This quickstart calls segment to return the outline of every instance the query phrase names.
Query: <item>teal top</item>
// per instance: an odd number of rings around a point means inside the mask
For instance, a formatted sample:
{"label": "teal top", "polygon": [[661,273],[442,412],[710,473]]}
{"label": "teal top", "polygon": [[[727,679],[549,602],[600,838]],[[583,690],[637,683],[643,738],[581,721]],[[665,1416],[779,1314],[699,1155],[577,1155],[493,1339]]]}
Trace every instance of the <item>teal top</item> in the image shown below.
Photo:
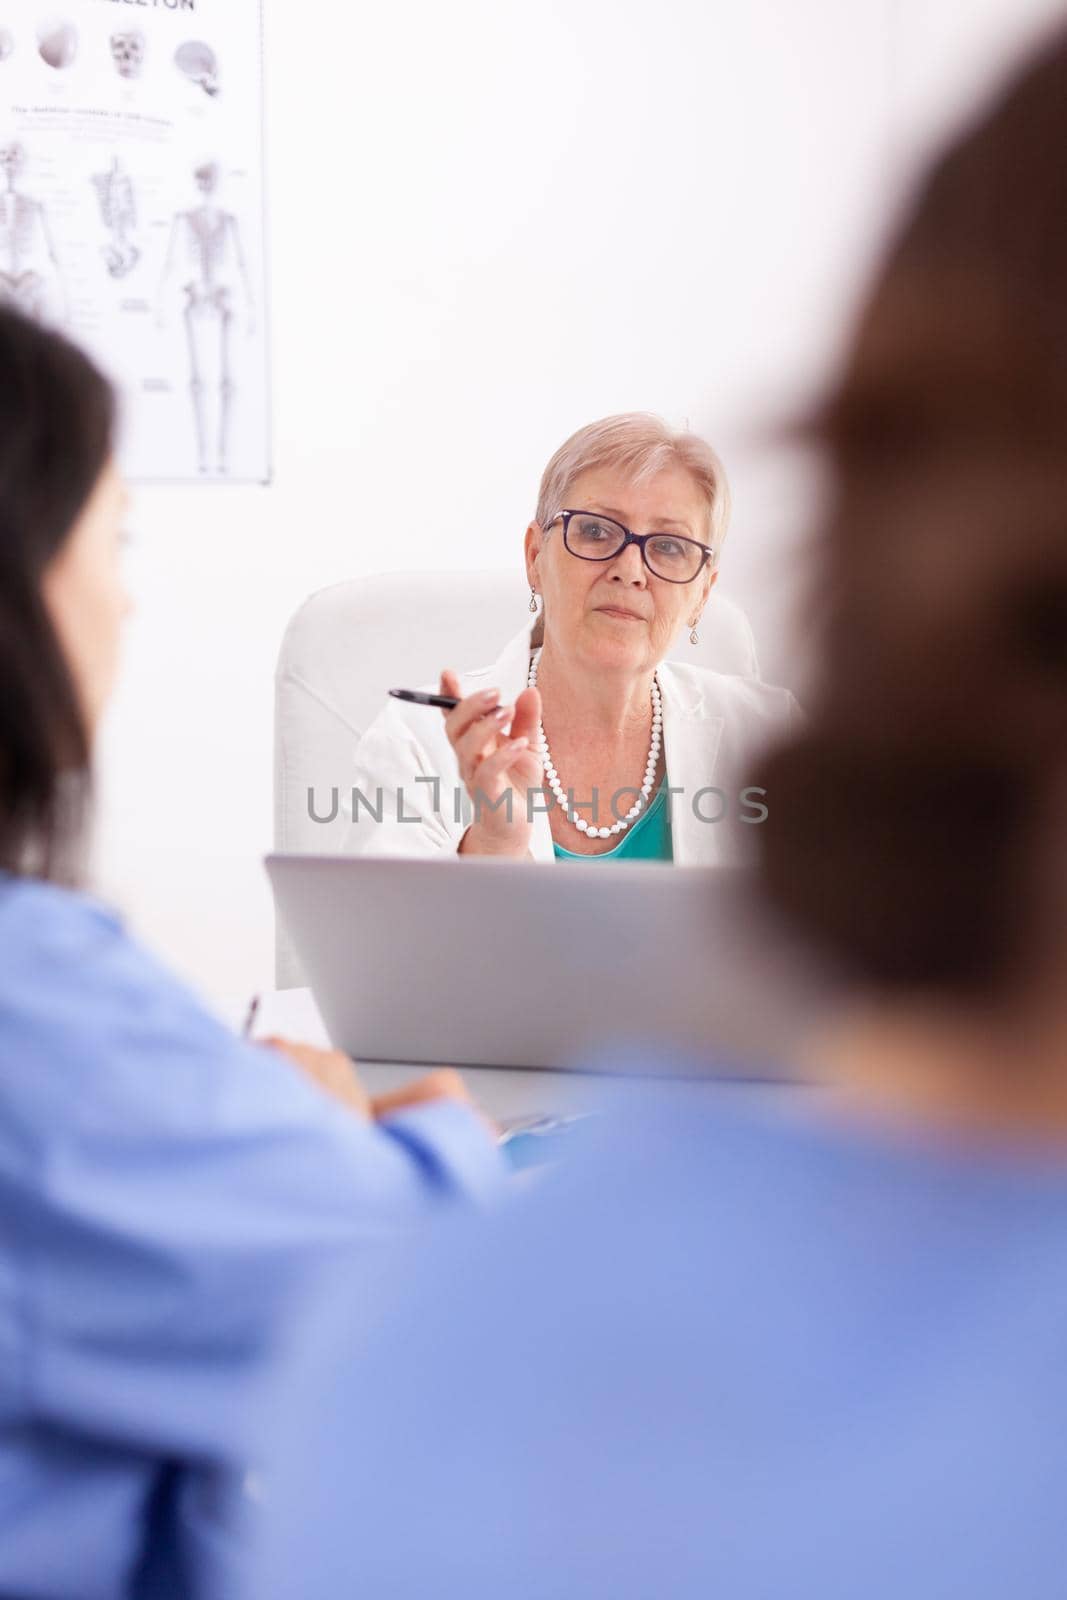
{"label": "teal top", "polygon": [[584,855],[569,851],[558,844],[553,844],[556,859],[582,862],[617,861],[621,859],[672,862],[673,856],[669,812],[666,789],[661,787],[657,792],[652,803],[629,829],[623,833],[618,844],[613,849],[594,855]]}

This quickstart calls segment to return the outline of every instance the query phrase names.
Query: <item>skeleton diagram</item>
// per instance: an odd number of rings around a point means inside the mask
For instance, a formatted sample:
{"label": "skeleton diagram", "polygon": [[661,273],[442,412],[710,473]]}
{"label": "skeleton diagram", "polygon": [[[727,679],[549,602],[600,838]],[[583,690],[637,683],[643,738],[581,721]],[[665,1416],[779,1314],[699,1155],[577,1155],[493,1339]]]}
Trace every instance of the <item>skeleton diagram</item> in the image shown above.
{"label": "skeleton diagram", "polygon": [[58,291],[60,316],[66,316],[66,290],[44,205],[20,192],[18,186],[27,164],[26,151],[19,143],[0,146],[0,174],[6,186],[0,197],[0,300],[12,303],[26,314],[40,320],[47,316],[50,278]]}
{"label": "skeleton diagram", "polygon": [[141,253],[131,237],[137,225],[136,201],[130,177],[122,170],[119,158],[115,155],[110,170],[92,177],[104,226],[109,230],[111,237],[103,252],[109,273],[114,278],[124,278],[136,266]]}
{"label": "skeleton diagram", "polygon": [[236,218],[212,202],[219,183],[219,167],[213,162],[198,168],[193,176],[204,201],[195,209],[174,215],[159,298],[159,322],[164,323],[166,301],[174,268],[180,260],[192,274],[183,285],[185,300],[183,315],[188,339],[191,389],[200,472],[228,473],[229,430],[235,389],[232,372],[231,334],[235,315],[235,294],[243,300],[250,333],[254,331],[254,303]]}

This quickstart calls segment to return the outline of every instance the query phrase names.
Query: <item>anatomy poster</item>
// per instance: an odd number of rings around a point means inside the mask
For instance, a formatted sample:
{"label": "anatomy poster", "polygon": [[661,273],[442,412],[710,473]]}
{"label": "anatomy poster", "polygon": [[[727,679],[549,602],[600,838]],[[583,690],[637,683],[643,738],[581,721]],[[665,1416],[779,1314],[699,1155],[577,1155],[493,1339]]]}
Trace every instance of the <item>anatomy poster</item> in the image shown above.
{"label": "anatomy poster", "polygon": [[262,64],[260,0],[60,0],[0,0],[0,298],[78,340],[116,382],[123,400],[123,469],[135,480],[264,482],[270,480],[269,373],[266,327],[262,151]]}

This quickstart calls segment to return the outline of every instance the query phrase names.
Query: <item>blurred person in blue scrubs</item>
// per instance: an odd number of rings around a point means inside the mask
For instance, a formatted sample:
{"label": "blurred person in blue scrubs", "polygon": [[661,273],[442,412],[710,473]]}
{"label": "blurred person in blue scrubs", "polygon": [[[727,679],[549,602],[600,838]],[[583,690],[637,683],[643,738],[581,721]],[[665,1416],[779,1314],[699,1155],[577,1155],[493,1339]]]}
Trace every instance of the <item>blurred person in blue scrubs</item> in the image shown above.
{"label": "blurred person in blue scrubs", "polygon": [[854,1001],[796,1066],[830,1092],[757,1105],[709,1087],[660,1089],[641,1107],[631,1102],[549,1192],[450,1241],[357,1362],[346,1347],[356,1316],[339,1302],[320,1314],[315,1372],[279,1435],[268,1542],[250,1594],[258,1600],[333,1600],[340,1595],[557,1600],[978,1598],[1061,1593],[1067,1556],[1067,652],[1067,35],[1025,70],[936,165],[916,195],[858,326],[846,366],[817,423],[836,485],[820,548],[826,610],[822,679],[809,728],[764,760],[770,819],[760,830],[764,887],[781,911],[854,977]]}
{"label": "blurred person in blue scrubs", "polygon": [[254,1451],[278,1329],[313,1264],[369,1295],[379,1254],[449,1197],[489,1195],[499,1179],[498,1153],[454,1074],[436,1075],[396,1101],[372,1104],[343,1056],[282,1043],[271,1049],[239,1042],[125,932],[116,915],[81,890],[92,736],[113,684],[126,599],[119,566],[125,492],[112,458],[113,394],[81,353],[13,312],[0,308],[0,1594],[43,1600],[230,1594],[240,1542],[229,1512]]}

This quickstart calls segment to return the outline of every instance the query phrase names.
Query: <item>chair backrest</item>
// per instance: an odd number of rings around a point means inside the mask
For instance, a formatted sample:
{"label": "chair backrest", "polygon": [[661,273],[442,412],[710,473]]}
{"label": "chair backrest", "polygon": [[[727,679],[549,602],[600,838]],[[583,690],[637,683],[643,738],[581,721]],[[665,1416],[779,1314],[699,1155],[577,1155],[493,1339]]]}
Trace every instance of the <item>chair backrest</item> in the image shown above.
{"label": "chair backrest", "polygon": [[[390,686],[435,683],[443,666],[463,670],[490,664],[528,616],[529,591],[514,572],[382,574],[337,584],[310,596],[292,617],[282,642],[275,678],[275,847],[284,853],[325,853],[339,848],[346,826],[342,815],[333,823],[317,823],[309,816],[308,791],[313,788],[319,812],[329,809],[332,789],[344,790],[350,781],[354,746],[382,707]],[[684,633],[672,656],[723,672],[759,676],[753,633],[741,608],[715,591],[711,596],[701,624],[699,645],[692,647]],[[280,928],[277,937],[277,980],[280,988],[302,981],[295,958]]]}

